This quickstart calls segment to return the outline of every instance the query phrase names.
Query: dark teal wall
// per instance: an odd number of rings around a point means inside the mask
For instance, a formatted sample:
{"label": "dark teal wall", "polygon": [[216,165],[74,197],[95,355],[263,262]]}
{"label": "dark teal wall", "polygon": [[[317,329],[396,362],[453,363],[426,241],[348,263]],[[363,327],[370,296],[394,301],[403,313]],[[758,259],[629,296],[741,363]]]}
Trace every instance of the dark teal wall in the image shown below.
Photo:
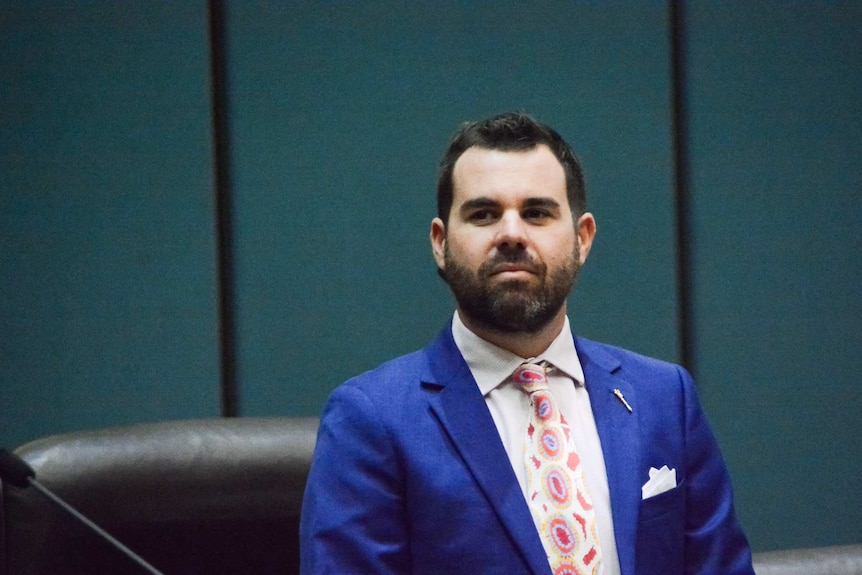
{"label": "dark teal wall", "polygon": [[205,4],[2,2],[0,6],[0,350],[0,444],[11,446],[50,433],[131,422],[218,414],[218,367],[215,294],[210,116]]}
{"label": "dark teal wall", "polygon": [[[329,390],[351,375],[424,344],[450,316],[453,302],[435,272],[426,236],[434,207],[435,165],[457,123],[511,108],[524,108],[558,128],[580,153],[586,167],[591,209],[599,221],[598,239],[570,304],[573,323],[581,334],[678,362],[680,341],[676,256],[670,21],[667,6],[655,3],[266,3],[235,2],[227,5],[225,25],[231,210],[239,413],[247,416],[317,414]],[[217,252],[207,3],[0,3],[0,427],[0,444],[13,445],[50,433],[144,421],[219,415],[220,368]],[[862,541],[859,394],[852,378],[859,370],[860,203],[860,8],[842,2],[730,4],[685,3],[691,234],[693,366],[702,396],[735,478],[740,515],[756,549]],[[312,380],[301,377],[309,364],[322,368]]]}
{"label": "dark teal wall", "polygon": [[862,394],[857,379],[862,371],[862,228],[859,221],[862,206],[862,3],[784,3],[723,4],[695,2],[689,13],[692,192],[696,361],[703,398],[724,446],[736,484],[740,514],[757,546],[765,548],[862,541]]}
{"label": "dark teal wall", "polygon": [[[599,238],[572,304],[572,320],[583,333],[674,360],[676,352],[667,14],[660,4],[646,10],[561,4],[552,11],[519,4],[498,4],[491,10],[474,5],[403,4],[378,2],[267,6],[233,2],[227,15],[235,206],[239,373],[244,414],[315,413],[329,392],[344,379],[388,359],[423,346],[450,318],[454,306],[444,284],[437,277],[427,235],[435,213],[435,168],[452,132],[461,122],[522,106],[559,129],[570,138],[586,165],[591,208],[598,218]],[[298,362],[327,366],[299,397],[290,374]]]}

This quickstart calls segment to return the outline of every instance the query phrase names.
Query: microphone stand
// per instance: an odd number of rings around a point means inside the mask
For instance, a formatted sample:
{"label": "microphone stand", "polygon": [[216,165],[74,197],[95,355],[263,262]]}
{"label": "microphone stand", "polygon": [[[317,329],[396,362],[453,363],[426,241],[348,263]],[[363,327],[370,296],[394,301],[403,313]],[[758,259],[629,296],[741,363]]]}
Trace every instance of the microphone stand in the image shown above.
{"label": "microphone stand", "polygon": [[163,575],[163,574],[126,546],[116,539],[35,479],[35,472],[25,461],[13,453],[0,447],[0,479],[16,487],[21,488],[32,486],[110,543],[153,575]]}
{"label": "microphone stand", "polygon": [[29,484],[34,487],[46,496],[104,538],[153,575],[163,575],[163,574],[137,554],[74,508],[63,500],[32,477],[27,477]]}

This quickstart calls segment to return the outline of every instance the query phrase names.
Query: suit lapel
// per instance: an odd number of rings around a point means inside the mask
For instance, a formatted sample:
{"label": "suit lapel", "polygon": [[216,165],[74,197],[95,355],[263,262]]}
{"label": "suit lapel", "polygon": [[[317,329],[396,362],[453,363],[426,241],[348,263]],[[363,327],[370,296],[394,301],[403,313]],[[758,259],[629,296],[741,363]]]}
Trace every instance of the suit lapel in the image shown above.
{"label": "suit lapel", "polygon": [[[608,479],[615,536],[622,575],[634,573],[635,561],[634,554],[638,514],[641,500],[639,477],[641,447],[638,420],[637,394],[635,388],[619,374],[620,363],[596,344],[576,337],[576,347],[583,367],[586,384],[601,444]],[[631,413],[613,391],[619,390],[632,409]]]}
{"label": "suit lapel", "polygon": [[431,372],[423,376],[423,384],[438,386],[441,390],[430,398],[431,409],[447,432],[501,522],[507,530],[533,572],[538,575],[549,573],[548,561],[537,533],[533,527],[533,520],[494,423],[484,399],[451,336],[451,329],[447,328],[426,350],[431,364]]}

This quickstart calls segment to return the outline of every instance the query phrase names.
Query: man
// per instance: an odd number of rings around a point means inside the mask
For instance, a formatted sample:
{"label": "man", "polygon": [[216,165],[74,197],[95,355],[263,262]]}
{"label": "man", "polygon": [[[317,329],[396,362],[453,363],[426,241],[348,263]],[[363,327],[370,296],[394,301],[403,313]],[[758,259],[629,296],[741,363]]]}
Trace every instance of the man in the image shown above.
{"label": "man", "polygon": [[323,415],[305,497],[301,529],[301,566],[304,574],[479,574],[732,575],[753,573],[747,542],[735,520],[729,478],[714,438],[699,405],[692,380],[682,368],[573,336],[569,326],[566,298],[596,236],[595,218],[587,212],[581,167],[565,141],[553,130],[523,114],[504,114],[479,123],[465,124],[456,134],[441,165],[438,187],[438,216],[432,221],[430,235],[434,257],[458,304],[453,319],[427,348],[394,360],[345,383],[331,395]]}

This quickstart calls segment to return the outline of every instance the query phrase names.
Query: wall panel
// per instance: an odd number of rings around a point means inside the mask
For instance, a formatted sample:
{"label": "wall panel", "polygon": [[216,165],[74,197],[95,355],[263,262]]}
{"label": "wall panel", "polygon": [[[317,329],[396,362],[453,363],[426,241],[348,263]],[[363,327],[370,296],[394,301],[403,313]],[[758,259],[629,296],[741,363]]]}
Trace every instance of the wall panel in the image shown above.
{"label": "wall panel", "polygon": [[552,2],[522,3],[236,3],[230,3],[227,18],[236,226],[238,372],[243,414],[318,413],[326,396],[339,382],[384,360],[423,346],[449,318],[454,307],[446,287],[437,277],[427,238],[433,215],[436,165],[458,123],[521,107],[558,128],[579,152],[586,166],[590,204],[599,221],[599,238],[571,303],[571,317],[579,333],[675,360],[677,351],[670,143],[668,25],[665,7]]}
{"label": "wall panel", "polygon": [[862,211],[862,60],[862,7],[857,3],[833,2],[693,3],[689,11],[691,144],[696,363],[705,404],[712,416],[735,478],[740,513],[756,549],[862,542],[862,464],[860,459],[862,398],[857,380],[862,367],[862,313],[859,215]]}
{"label": "wall panel", "polygon": [[2,2],[0,6],[0,206],[0,414],[0,444],[12,446],[48,433],[150,420],[218,414],[218,368],[215,293],[207,22],[205,4]]}

